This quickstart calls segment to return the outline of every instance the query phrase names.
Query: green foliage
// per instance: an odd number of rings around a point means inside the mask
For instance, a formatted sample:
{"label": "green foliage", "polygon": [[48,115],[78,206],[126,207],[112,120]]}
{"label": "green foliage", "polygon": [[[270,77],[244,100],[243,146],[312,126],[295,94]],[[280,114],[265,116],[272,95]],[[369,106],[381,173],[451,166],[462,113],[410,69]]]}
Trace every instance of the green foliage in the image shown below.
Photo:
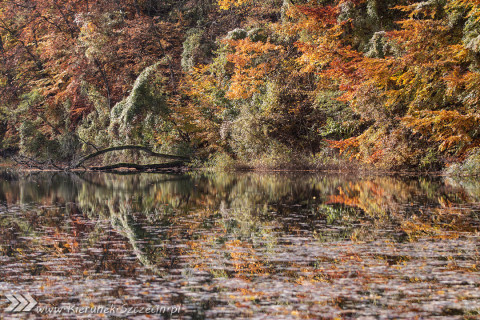
{"label": "green foliage", "polygon": [[268,38],[268,36],[267,31],[263,28],[254,28],[250,30],[249,30],[247,34],[248,38],[252,41],[257,42],[266,42]]}
{"label": "green foliage", "polygon": [[0,148],[1,148],[5,147],[4,143],[4,139],[7,129],[8,123],[8,119],[6,110],[4,108],[0,107]]}
{"label": "green foliage", "polygon": [[52,139],[37,129],[39,123],[28,121],[24,121],[19,128],[20,142],[20,150],[23,154],[32,156],[41,160],[53,160],[60,161],[71,160],[74,156],[80,144],[75,134],[71,133],[62,134]]}
{"label": "green foliage", "polygon": [[[43,156],[45,152],[43,152],[44,148],[47,144],[49,140],[41,133],[36,129],[36,125],[30,121],[26,121],[21,124],[19,129],[20,141],[20,150],[24,153],[31,153],[36,156]],[[46,149],[48,150],[48,145]]]}
{"label": "green foliage", "polygon": [[32,90],[31,92],[24,94],[16,110],[11,113],[20,124],[18,129],[20,153],[31,156],[39,159],[46,160],[65,161],[73,159],[80,145],[77,134],[70,129],[70,120],[68,116],[68,103],[52,108],[44,99],[38,90]]}
{"label": "green foliage", "polygon": [[429,148],[421,158],[419,162],[419,169],[425,171],[437,171],[441,170],[442,166],[442,162],[440,158],[440,155],[437,148]]}
{"label": "green foliage", "polygon": [[231,133],[229,137],[223,134],[223,138],[230,138],[229,142],[233,152],[242,160],[247,161],[256,157],[260,157],[266,154],[270,150],[271,146],[274,142],[270,139],[268,134],[269,132],[268,123],[259,115],[253,114],[245,110],[242,110],[241,115],[232,123],[224,125],[226,126],[230,126]]}
{"label": "green foliage", "polygon": [[453,164],[445,170],[448,175],[455,176],[480,176],[480,147],[471,151],[465,160],[460,163]]}
{"label": "green foliage", "polygon": [[110,124],[108,128],[108,132],[114,144],[137,143],[148,145],[155,139],[155,130],[160,126],[164,126],[168,125],[165,121],[170,111],[167,102],[167,97],[163,87],[164,79],[155,71],[159,63],[147,68],[138,76],[128,97],[115,105],[112,109],[110,115]]}
{"label": "green foliage", "polygon": [[195,58],[198,53],[196,52],[199,50],[202,43],[203,30],[196,28],[194,28],[187,31],[186,35],[186,39],[183,43],[183,49],[181,63],[183,70],[187,72],[192,70],[195,64]]}
{"label": "green foliage", "polygon": [[244,39],[248,36],[248,32],[244,29],[238,28],[231,31],[227,34],[226,39],[233,40],[239,40]]}
{"label": "green foliage", "polygon": [[26,93],[22,95],[18,105],[15,111],[14,112],[17,117],[27,114],[29,114],[31,110],[31,108],[44,102],[44,98],[40,92],[39,90],[30,90],[32,91]]}
{"label": "green foliage", "polygon": [[463,40],[464,46],[479,55],[480,52],[480,21],[476,15],[471,15],[465,24],[463,32],[464,33]]}
{"label": "green foliage", "polygon": [[238,162],[236,161],[230,156],[228,154],[219,152],[214,154],[206,161],[205,166],[213,170],[224,171],[230,171],[234,170],[238,168]]}
{"label": "green foliage", "polygon": [[367,51],[366,56],[374,58],[384,58],[385,56],[386,47],[388,43],[385,38],[385,33],[384,31],[380,31],[375,33],[370,40],[368,53]]}
{"label": "green foliage", "polygon": [[361,124],[355,114],[347,104],[338,100],[342,93],[338,91],[327,90],[323,90],[317,93],[314,104],[316,109],[321,112],[326,120],[323,125],[319,127],[318,131],[321,136],[326,139],[331,140],[347,139],[351,137],[360,130]]}
{"label": "green foliage", "polygon": [[93,104],[94,110],[87,115],[80,124],[77,129],[78,136],[84,141],[83,149],[88,149],[90,143],[98,147],[109,147],[111,140],[110,136],[105,132],[110,123],[110,110],[108,110],[108,100],[102,95],[99,92],[94,86],[83,83],[82,88],[83,93],[87,96],[89,101]]}

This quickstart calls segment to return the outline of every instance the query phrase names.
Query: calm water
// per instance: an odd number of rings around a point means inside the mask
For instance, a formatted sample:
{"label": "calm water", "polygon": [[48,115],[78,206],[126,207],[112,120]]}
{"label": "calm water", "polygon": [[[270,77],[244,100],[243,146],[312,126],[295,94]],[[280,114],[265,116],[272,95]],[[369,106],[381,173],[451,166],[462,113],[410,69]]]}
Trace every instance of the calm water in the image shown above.
{"label": "calm water", "polygon": [[[480,182],[446,180],[440,177],[359,177],[332,175],[247,174],[141,175],[26,173],[21,174],[3,171],[0,177],[0,318],[26,318],[73,319],[80,318],[179,319],[415,319],[478,319],[480,311]],[[30,293],[39,303],[31,313],[4,313],[9,304],[4,293]],[[62,311],[58,314],[44,314],[40,308],[55,307],[67,309],[73,307],[116,307],[114,314],[82,314]],[[125,313],[125,307],[164,307],[158,314]]]}

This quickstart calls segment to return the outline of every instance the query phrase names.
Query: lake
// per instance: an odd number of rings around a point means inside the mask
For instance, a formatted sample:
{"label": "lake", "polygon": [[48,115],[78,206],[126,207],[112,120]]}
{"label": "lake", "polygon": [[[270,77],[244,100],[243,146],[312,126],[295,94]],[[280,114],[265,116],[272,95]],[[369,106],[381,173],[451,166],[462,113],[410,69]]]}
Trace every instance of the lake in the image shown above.
{"label": "lake", "polygon": [[[456,180],[435,176],[362,176],[334,174],[270,173],[111,174],[93,173],[16,172],[3,170],[0,176],[0,317],[11,319],[72,319],[93,317],[142,319],[478,319],[480,312],[480,181]],[[4,297],[8,294],[32,295],[38,303],[30,312],[4,312],[11,303]]]}

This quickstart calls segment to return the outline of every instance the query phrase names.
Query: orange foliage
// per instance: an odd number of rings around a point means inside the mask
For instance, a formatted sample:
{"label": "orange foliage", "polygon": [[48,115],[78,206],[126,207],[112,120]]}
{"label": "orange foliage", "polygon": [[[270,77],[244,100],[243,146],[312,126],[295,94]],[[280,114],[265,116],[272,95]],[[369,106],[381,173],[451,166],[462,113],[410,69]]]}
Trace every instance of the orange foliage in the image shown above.
{"label": "orange foliage", "polygon": [[[395,47],[396,53],[387,54],[383,57],[369,56],[353,47],[347,31],[350,27],[349,21],[339,22],[335,19],[338,12],[333,6],[308,7],[300,6],[296,8],[307,16],[297,24],[295,32],[308,31],[309,36],[296,44],[302,54],[297,60],[303,67],[304,72],[316,72],[319,78],[318,87],[330,87],[335,86],[344,93],[340,100],[348,102],[352,108],[367,120],[374,121],[376,128],[397,127],[401,125],[411,128],[438,143],[440,151],[459,150],[463,153],[478,141],[472,135],[478,127],[479,115],[477,109],[480,97],[480,76],[478,71],[464,67],[472,62],[470,51],[461,40],[451,32],[448,22],[440,17],[434,6],[421,6],[414,4],[406,6],[399,6],[394,8],[406,13],[406,18],[397,22],[399,30],[384,32],[383,42]],[[360,154],[356,151],[360,146],[370,143],[368,137],[361,135],[341,141],[329,141],[331,147],[339,149],[341,153],[347,152],[360,159]],[[479,6],[476,1],[448,1],[446,8],[463,7],[469,10],[467,16],[475,14]],[[375,163],[383,157],[384,151],[380,144],[374,143],[376,148],[371,149],[369,156],[362,159],[368,162]],[[453,105],[462,106],[456,110],[447,110]],[[395,120],[398,116],[402,118],[401,122]],[[419,13],[424,18],[418,19]],[[397,113],[392,115],[392,109]]]}
{"label": "orange foliage", "polygon": [[469,150],[469,145],[475,146],[478,145],[478,140],[473,140],[470,134],[471,131],[480,127],[480,115],[475,113],[463,114],[456,110],[449,111],[445,110],[440,111],[425,111],[418,114],[407,116],[403,118],[403,122],[414,130],[423,134],[432,134],[432,139],[441,143],[439,148],[443,151],[459,145],[464,146],[462,153]]}
{"label": "orange foliage", "polygon": [[269,72],[273,71],[279,62],[282,51],[282,47],[266,42],[256,42],[252,41],[248,38],[239,40],[229,40],[227,42],[234,52],[226,56],[228,61],[234,63],[234,69],[230,87],[227,93],[227,97],[231,99],[247,99],[253,95],[265,81]]}

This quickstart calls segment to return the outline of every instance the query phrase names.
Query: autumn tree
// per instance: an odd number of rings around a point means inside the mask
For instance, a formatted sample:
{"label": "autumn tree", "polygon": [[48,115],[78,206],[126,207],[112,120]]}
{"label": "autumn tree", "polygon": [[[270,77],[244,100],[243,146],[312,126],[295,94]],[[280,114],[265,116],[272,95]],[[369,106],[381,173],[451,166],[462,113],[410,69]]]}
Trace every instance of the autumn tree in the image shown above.
{"label": "autumn tree", "polygon": [[[1,2],[0,30],[2,35],[2,90],[6,93],[3,102],[3,108],[13,115],[16,122],[9,125],[20,133],[21,145],[25,146],[24,150],[42,146],[42,141],[52,143],[52,149],[56,149],[55,144],[68,136],[72,143],[93,143],[93,141],[79,141],[75,129],[90,113],[109,113],[113,106],[126,97],[138,75],[146,68],[163,59],[169,60],[159,72],[169,79],[165,84],[171,92],[178,82],[178,65],[181,45],[178,27],[173,23],[159,19],[163,9],[148,2],[136,1],[117,2],[113,1],[20,1]],[[75,150],[75,146],[69,145],[67,150]],[[38,137],[38,141],[31,140],[33,136]]]}

